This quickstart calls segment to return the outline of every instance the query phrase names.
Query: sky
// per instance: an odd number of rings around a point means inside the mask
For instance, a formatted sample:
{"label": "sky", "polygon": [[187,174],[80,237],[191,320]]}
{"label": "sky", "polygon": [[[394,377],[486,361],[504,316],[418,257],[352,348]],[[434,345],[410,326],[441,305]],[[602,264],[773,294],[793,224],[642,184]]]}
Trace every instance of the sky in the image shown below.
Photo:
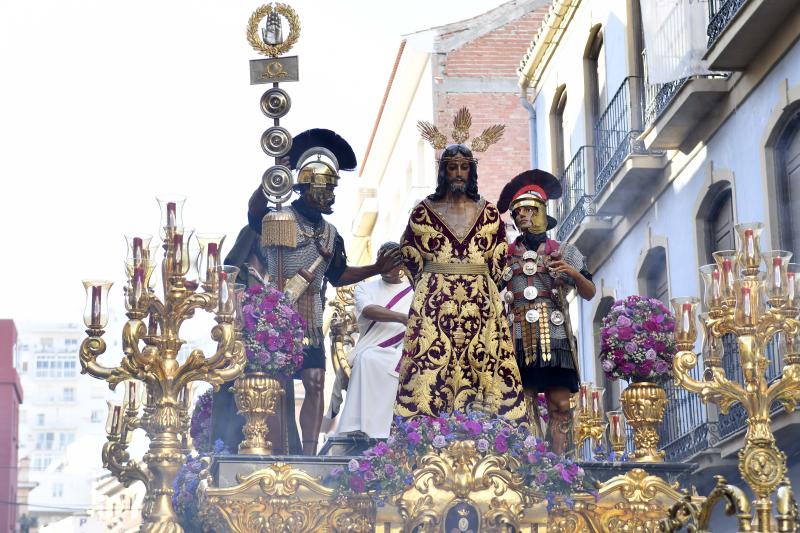
{"label": "sky", "polygon": [[[133,4],[116,0],[6,0],[0,3],[0,264],[0,318],[13,318],[20,330],[40,324],[81,323],[85,297],[81,279],[112,279],[111,314],[121,315],[126,233],[158,233],[159,213],[156,195],[179,194],[187,196],[183,224],[200,232],[226,233],[225,253],[246,221],[246,202],[272,161],[259,148],[260,135],[270,124],[258,107],[265,86],[249,86],[248,60],[260,58],[244,37],[248,18],[261,2],[237,0],[144,0]],[[300,41],[288,54],[299,56],[300,82],[281,84],[292,98],[292,109],[280,122],[294,134],[314,126],[334,129],[350,142],[361,161],[402,35],[476,16],[503,3],[499,0],[407,0],[400,2],[357,0],[292,0],[301,22]],[[347,183],[355,183],[356,172],[344,177],[334,221],[344,234],[349,232]]]}

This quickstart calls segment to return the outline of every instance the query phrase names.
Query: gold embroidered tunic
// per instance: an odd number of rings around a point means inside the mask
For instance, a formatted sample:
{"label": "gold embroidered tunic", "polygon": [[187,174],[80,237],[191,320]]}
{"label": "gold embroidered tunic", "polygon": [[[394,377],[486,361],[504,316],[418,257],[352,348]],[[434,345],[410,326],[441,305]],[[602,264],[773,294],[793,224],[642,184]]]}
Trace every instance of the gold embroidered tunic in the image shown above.
{"label": "gold embroidered tunic", "polygon": [[496,289],[507,259],[507,245],[504,225],[495,206],[482,199],[475,220],[464,235],[457,235],[426,199],[413,209],[401,243],[405,264],[413,278],[414,292],[399,370],[399,385],[394,412],[401,417],[448,414],[456,410],[464,412],[477,397],[489,401],[488,410],[515,422],[523,422],[525,414],[521,383],[508,326],[503,314],[503,304]]}

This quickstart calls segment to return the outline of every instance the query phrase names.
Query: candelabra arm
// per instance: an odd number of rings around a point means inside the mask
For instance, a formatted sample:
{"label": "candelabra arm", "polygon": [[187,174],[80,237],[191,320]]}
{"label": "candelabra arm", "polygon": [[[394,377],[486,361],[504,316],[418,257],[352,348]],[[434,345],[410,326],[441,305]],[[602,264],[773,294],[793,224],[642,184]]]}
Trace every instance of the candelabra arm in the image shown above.
{"label": "candelabra arm", "polygon": [[787,412],[792,412],[796,407],[797,402],[800,401],[800,365],[791,364],[784,367],[781,377],[770,385],[767,390],[767,398],[766,405],[770,405],[775,401],[781,402],[784,406]]}
{"label": "candelabra arm", "polygon": [[127,322],[123,328],[122,338],[123,344],[123,351],[126,356],[122,363],[123,368],[132,375],[136,376],[156,366],[156,361],[158,350],[155,346],[148,346],[143,350],[139,350],[139,342],[148,334],[146,326],[142,320],[136,319],[132,319]]}
{"label": "candelabra arm", "polygon": [[114,437],[110,437],[107,443],[103,445],[102,454],[103,467],[109,470],[126,488],[136,481],[141,481],[148,492],[150,488],[150,478],[145,466],[141,466],[138,462],[131,460],[127,450],[127,446]]}
{"label": "candelabra arm", "polygon": [[744,532],[751,531],[752,516],[751,504],[745,492],[741,489],[733,485],[728,484],[722,476],[715,476],[717,483],[702,505],[699,512],[697,525],[700,531],[710,531],[709,524],[714,509],[719,501],[725,501],[725,512],[728,516],[735,515],[738,522],[738,531]]}
{"label": "candelabra arm", "polygon": [[681,350],[676,355],[673,362],[673,368],[674,378],[677,384],[692,392],[699,394],[704,401],[718,404],[721,413],[726,414],[732,404],[738,401],[744,401],[747,397],[745,390],[741,385],[726,378],[723,369],[718,367],[711,367],[711,378],[700,382],[691,377],[690,372],[697,364],[698,359],[696,354],[690,350]]}
{"label": "candelabra arm", "polygon": [[106,343],[101,337],[103,330],[87,330],[88,337],[83,340],[80,347],[79,354],[79,358],[82,368],[81,373],[86,373],[95,378],[107,381],[110,387],[112,391],[119,382],[132,378],[131,374],[126,370],[120,366],[114,367],[108,367],[100,364],[95,360],[106,351]]}
{"label": "candelabra arm", "polygon": [[214,311],[217,303],[217,299],[215,295],[211,293],[191,293],[177,301],[173,310],[174,316],[177,317],[176,324],[176,332],[180,327],[181,323],[186,319],[192,317],[195,309],[202,309],[210,312]]}
{"label": "candelabra arm", "polygon": [[215,390],[223,383],[238,377],[243,370],[246,359],[242,342],[236,339],[236,332],[233,324],[222,322],[212,328],[212,338],[218,342],[217,352],[211,358],[206,358],[202,350],[196,349],[192,351],[186,361],[179,369],[175,379],[176,388],[180,388],[192,381],[201,380],[211,383]]}

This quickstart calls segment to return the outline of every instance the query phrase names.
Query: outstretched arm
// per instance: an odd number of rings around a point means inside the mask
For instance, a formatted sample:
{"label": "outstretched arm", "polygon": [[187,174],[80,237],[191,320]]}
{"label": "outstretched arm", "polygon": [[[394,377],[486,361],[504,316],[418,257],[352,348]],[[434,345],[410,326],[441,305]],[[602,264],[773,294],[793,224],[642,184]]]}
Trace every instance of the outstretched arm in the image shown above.
{"label": "outstretched arm", "polygon": [[384,252],[378,259],[375,264],[366,266],[347,266],[336,281],[331,280],[332,285],[337,287],[356,283],[375,275],[388,272],[402,265],[402,258],[399,249],[392,249]]}

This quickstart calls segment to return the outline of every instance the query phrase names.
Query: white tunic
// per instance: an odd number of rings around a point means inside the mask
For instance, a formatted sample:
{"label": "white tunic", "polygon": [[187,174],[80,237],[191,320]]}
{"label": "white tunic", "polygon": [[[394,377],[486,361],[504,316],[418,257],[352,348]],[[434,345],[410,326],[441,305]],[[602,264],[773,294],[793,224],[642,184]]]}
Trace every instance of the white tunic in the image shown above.
{"label": "white tunic", "polygon": [[[395,322],[375,322],[363,316],[363,309],[370,305],[385,307],[399,294],[408,288],[408,283],[390,284],[378,278],[357,284],[354,293],[355,311],[359,333],[359,339],[348,357],[351,367],[351,373],[345,401],[338,427],[339,433],[361,431],[374,438],[385,438],[389,436],[399,376],[395,370],[401,355],[405,326]],[[413,291],[408,291],[391,307],[392,311],[407,314],[413,298]]]}

